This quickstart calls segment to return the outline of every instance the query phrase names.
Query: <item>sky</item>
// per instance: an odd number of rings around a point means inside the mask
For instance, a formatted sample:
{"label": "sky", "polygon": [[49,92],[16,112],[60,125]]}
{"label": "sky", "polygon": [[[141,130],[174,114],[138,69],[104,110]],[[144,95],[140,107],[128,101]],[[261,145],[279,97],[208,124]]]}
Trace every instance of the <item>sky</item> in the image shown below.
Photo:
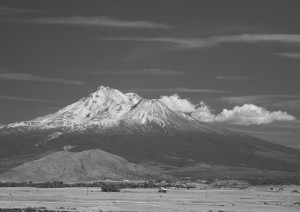
{"label": "sky", "polygon": [[149,1],[135,0],[53,0],[49,1],[31,0],[0,0],[0,125],[30,119],[52,113],[86,96],[101,85],[127,92],[134,92],[145,98],[158,98],[173,109],[187,113],[197,120],[208,122],[251,135],[279,144],[300,148],[300,23],[300,0],[200,0],[153,0]]}

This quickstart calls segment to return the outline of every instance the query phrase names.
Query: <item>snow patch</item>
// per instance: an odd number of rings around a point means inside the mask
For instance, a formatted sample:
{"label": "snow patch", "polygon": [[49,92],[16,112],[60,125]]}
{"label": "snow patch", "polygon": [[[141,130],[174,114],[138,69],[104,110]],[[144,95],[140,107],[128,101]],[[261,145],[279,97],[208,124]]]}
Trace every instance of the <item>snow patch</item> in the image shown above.
{"label": "snow patch", "polygon": [[63,149],[64,151],[68,151],[76,147],[77,146],[68,145],[66,146],[64,146]]}
{"label": "snow patch", "polygon": [[59,137],[62,133],[60,132],[55,132],[49,135],[48,136],[45,142],[45,143]]}

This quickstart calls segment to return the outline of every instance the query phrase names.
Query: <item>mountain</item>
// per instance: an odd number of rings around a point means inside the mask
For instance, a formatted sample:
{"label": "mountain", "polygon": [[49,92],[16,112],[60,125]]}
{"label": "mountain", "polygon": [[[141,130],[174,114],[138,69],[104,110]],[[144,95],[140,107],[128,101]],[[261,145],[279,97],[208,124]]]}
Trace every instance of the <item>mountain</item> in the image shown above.
{"label": "mountain", "polygon": [[87,97],[80,100],[52,114],[31,120],[7,125],[0,129],[0,174],[23,163],[42,158],[52,153],[64,150],[78,152],[95,149],[100,149],[109,153],[121,156],[130,162],[150,166],[165,173],[169,173],[179,176],[186,176],[191,175],[202,176],[208,173],[225,175],[233,170],[238,174],[242,170],[252,173],[258,171],[295,172],[300,171],[300,151],[287,147],[267,142],[254,137],[232,131],[206,123],[198,122],[184,113],[173,111],[160,101],[155,99],[154,100],[144,99],[133,93],[123,93],[115,89],[101,86]]}
{"label": "mountain", "polygon": [[133,127],[142,128],[146,127],[144,130],[151,125],[152,127],[156,126],[164,130],[179,130],[196,131],[205,127],[188,116],[180,112],[174,112],[158,100],[152,100],[144,99],[133,93],[128,93],[124,94],[117,90],[101,86],[87,97],[80,100],[62,109],[55,113],[28,121],[21,122],[10,124],[3,128],[0,135],[7,135],[18,132],[25,132],[37,130],[46,130],[58,128],[61,131],[83,131],[92,128],[96,131],[102,132],[104,130],[114,128],[122,123]]}
{"label": "mountain", "polygon": [[27,182],[31,181],[36,182],[46,182],[62,181],[68,183],[91,181],[98,181],[108,179],[114,180],[135,179],[167,179],[167,177],[152,170],[147,169],[140,165],[133,164],[118,156],[96,149],[75,153],[66,151],[62,151],[54,153],[35,161],[25,163],[8,171],[0,176],[1,181],[12,182]]}
{"label": "mountain", "polygon": [[134,94],[128,93],[126,95],[117,90],[108,88],[101,86],[95,92],[91,93],[88,97],[80,99],[80,100],[64,108],[53,114],[38,118],[28,121],[10,124],[6,128],[10,134],[9,129],[16,129],[26,131],[36,129],[46,129],[59,128],[63,129],[82,130],[91,126],[98,126],[99,128],[108,127],[114,125],[124,114],[130,110],[130,108],[139,102],[141,98]]}

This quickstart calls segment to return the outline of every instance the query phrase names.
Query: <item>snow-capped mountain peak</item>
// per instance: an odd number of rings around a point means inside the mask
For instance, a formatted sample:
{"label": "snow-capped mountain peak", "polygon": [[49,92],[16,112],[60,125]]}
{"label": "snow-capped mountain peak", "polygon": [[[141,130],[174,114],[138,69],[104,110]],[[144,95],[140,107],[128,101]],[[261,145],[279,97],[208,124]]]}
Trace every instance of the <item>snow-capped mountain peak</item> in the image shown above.
{"label": "snow-capped mountain peak", "polygon": [[141,98],[137,95],[132,93],[128,94],[124,94],[118,90],[109,88],[109,87],[100,86],[100,87],[86,97],[64,108],[53,114],[33,120],[34,121],[38,121],[42,123],[47,123],[51,128],[52,123],[57,123],[64,126],[83,127],[87,125],[93,125],[110,126],[117,123],[120,118],[131,109],[131,107],[138,103]]}
{"label": "snow-capped mountain peak", "polygon": [[164,130],[173,129],[179,130],[184,129],[192,130],[199,129],[203,130],[201,124],[195,121],[187,115],[173,111],[157,99],[144,99],[134,93],[123,93],[118,90],[107,87],[101,86],[86,97],[70,105],[63,108],[55,113],[34,119],[30,121],[15,123],[8,125],[7,128],[13,128],[22,127],[22,130],[39,129],[44,129],[63,128],[67,130],[84,130],[91,127],[100,131],[107,128],[116,127],[121,123],[132,126],[140,126],[145,130],[149,126],[156,126]]}

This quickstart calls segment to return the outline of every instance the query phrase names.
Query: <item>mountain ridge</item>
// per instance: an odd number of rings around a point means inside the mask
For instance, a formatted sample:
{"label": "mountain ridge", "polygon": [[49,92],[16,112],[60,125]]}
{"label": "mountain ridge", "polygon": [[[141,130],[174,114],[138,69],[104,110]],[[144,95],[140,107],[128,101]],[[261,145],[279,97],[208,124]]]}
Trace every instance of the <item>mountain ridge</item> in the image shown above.
{"label": "mountain ridge", "polygon": [[114,155],[98,149],[85,151],[79,152],[59,151],[44,157],[40,159],[25,163],[6,172],[0,176],[0,181],[13,182],[27,182],[31,181],[36,182],[49,182],[62,181],[68,183],[91,181],[97,181],[110,179],[111,180],[124,180],[128,179],[132,180],[145,179],[169,179],[171,178],[155,171],[136,164],[130,163],[120,156]]}

